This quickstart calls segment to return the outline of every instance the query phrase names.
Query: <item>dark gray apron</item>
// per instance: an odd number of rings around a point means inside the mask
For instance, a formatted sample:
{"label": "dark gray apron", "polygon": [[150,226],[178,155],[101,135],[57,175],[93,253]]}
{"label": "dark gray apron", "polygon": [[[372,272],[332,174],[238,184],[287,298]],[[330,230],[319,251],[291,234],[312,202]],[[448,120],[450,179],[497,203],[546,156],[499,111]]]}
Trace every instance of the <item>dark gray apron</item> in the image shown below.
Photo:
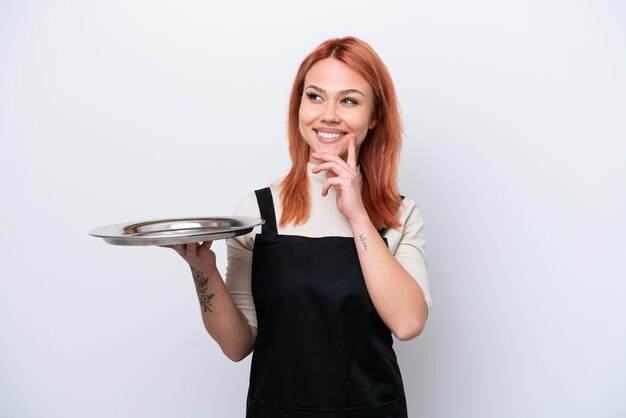
{"label": "dark gray apron", "polygon": [[252,292],[258,320],[258,333],[253,355],[246,418],[406,418],[407,414],[403,385],[392,343],[391,333],[374,308],[365,285],[353,237],[330,237],[314,238],[278,234],[271,190],[268,188],[256,191],[261,217],[267,221],[255,239],[252,268]]}

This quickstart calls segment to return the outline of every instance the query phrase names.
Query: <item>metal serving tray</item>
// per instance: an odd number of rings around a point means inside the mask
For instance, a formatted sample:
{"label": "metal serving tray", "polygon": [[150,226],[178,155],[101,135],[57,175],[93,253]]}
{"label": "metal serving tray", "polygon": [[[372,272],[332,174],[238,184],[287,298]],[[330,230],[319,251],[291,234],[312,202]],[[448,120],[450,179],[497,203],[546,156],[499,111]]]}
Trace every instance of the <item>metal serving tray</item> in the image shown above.
{"label": "metal serving tray", "polygon": [[224,239],[246,234],[251,232],[253,228],[264,223],[264,219],[252,217],[232,216],[225,217],[174,218],[140,222],[119,224],[101,227],[90,231],[90,235],[101,238],[108,244],[130,246],[167,245],[173,245]]}

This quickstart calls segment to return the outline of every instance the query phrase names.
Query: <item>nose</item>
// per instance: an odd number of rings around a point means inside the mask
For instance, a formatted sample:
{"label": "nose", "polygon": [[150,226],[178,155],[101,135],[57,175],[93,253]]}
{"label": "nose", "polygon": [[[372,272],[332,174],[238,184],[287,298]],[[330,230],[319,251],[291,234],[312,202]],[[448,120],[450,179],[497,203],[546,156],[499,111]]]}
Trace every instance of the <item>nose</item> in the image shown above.
{"label": "nose", "polygon": [[337,111],[336,104],[329,101],[325,106],[321,115],[321,121],[325,123],[336,124],[340,122],[340,117]]}

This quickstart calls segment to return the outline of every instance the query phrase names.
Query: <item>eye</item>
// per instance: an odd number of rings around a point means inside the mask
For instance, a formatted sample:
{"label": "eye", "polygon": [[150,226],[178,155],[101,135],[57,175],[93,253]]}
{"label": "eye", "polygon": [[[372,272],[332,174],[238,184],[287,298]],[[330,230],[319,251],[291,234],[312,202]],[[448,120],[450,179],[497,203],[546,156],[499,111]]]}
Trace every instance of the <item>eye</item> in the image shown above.
{"label": "eye", "polygon": [[342,99],[342,102],[348,105],[356,105],[359,103],[358,100],[355,99],[351,97],[344,97],[346,98]]}
{"label": "eye", "polygon": [[309,92],[306,92],[306,96],[313,102],[318,102],[322,100],[321,96],[318,94],[314,92]]}

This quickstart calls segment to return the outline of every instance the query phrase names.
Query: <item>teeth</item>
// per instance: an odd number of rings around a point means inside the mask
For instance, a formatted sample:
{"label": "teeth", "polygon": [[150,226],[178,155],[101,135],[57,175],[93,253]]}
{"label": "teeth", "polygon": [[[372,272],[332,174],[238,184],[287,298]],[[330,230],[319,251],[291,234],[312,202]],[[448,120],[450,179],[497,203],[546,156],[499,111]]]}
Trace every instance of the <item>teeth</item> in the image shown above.
{"label": "teeth", "polygon": [[335,139],[339,138],[345,134],[335,133],[329,133],[319,132],[318,130],[318,135],[323,138],[326,139]]}

